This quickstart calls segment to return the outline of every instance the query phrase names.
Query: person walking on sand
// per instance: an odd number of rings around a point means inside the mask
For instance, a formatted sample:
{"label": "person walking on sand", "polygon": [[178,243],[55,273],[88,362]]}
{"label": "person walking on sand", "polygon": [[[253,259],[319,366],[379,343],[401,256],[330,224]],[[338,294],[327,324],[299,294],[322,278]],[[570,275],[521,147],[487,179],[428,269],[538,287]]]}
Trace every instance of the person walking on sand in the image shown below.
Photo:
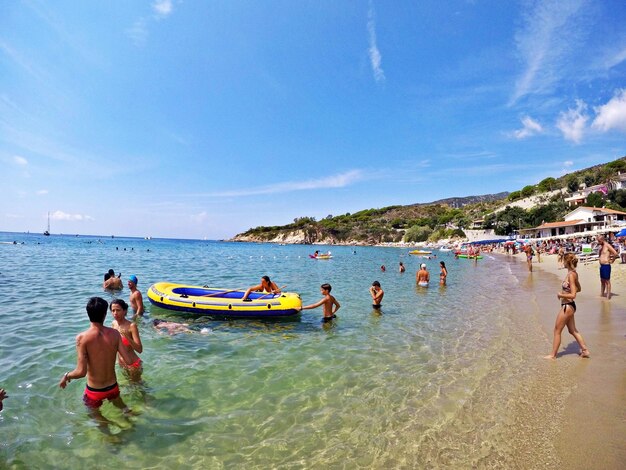
{"label": "person walking on sand", "polygon": [[440,261],[440,285],[445,286],[448,273],[446,266],[444,261]]}
{"label": "person walking on sand", "polygon": [[249,287],[244,294],[241,301],[252,301],[248,298],[251,292],[257,292],[257,291],[270,293],[272,294],[276,294],[281,292],[281,290],[274,282],[270,280],[269,276],[265,275],[266,276],[262,276],[260,284],[253,286]]}
{"label": "person walking on sand", "polygon": [[119,332],[103,325],[107,313],[108,303],[100,297],[91,297],[88,302],[86,308],[90,322],[90,328],[76,336],[77,365],[75,369],[64,374],[58,385],[64,390],[70,381],[87,376],[87,384],[84,392],[83,401],[94,417],[102,419],[99,409],[104,400],[109,400],[115,406],[127,414],[132,412],[122,400],[116,378],[115,369],[115,356],[119,353],[127,363],[131,363],[131,358],[124,347]]}
{"label": "person walking on sand", "polygon": [[118,363],[128,374],[131,380],[135,382],[140,382],[142,371],[142,361],[136,353],[141,353],[143,348],[138,329],[136,324],[129,321],[126,317],[128,310],[128,305],[123,299],[114,299],[109,306],[114,319],[111,326],[120,333],[122,343],[128,354],[132,362],[127,362],[118,354]]}
{"label": "person walking on sand", "polygon": [[608,243],[603,235],[598,235],[597,240],[599,248],[600,277],[601,285],[601,296],[610,300],[611,296],[611,284],[610,280],[611,272],[611,263],[616,259],[618,255],[616,251],[610,243]]}
{"label": "person walking on sand", "polygon": [[382,300],[384,296],[384,292],[379,281],[374,281],[369,289],[369,291],[372,297],[372,303],[373,301],[372,307],[375,309],[380,309]]}
{"label": "person walking on sand", "polygon": [[544,358],[551,359],[556,359],[561,341],[561,333],[566,325],[569,332],[575,339],[579,345],[580,349],[579,355],[584,358],[590,358],[589,351],[582,336],[577,330],[574,317],[576,310],[575,298],[577,293],[581,291],[581,287],[576,270],[578,259],[574,253],[567,253],[564,257],[564,264],[568,272],[566,277],[562,284],[562,289],[557,295],[561,302],[561,305],[556,320],[553,333],[553,344],[552,353]]}
{"label": "person walking on sand", "polygon": [[321,300],[314,304],[309,305],[300,307],[299,311],[304,310],[313,309],[318,307],[323,306],[323,311],[324,315],[322,321],[325,323],[329,322],[336,318],[336,313],[339,309],[340,305],[336,298],[330,294],[332,287],[330,284],[326,283],[320,286],[320,290],[323,297]]}
{"label": "person walking on sand", "polygon": [[526,256],[527,264],[529,272],[532,272],[532,266],[533,250],[530,244],[526,244],[523,248],[524,253],[525,252]]}
{"label": "person walking on sand", "polygon": [[416,273],[416,282],[418,286],[427,287],[429,283],[430,277],[429,273],[426,267],[426,264],[422,263],[420,266],[420,268]]}
{"label": "person walking on sand", "polygon": [[138,316],[142,316],[144,312],[144,307],[143,300],[141,292],[137,289],[138,279],[136,275],[130,275],[127,284],[131,292],[129,299],[129,303],[134,312],[134,317]]}

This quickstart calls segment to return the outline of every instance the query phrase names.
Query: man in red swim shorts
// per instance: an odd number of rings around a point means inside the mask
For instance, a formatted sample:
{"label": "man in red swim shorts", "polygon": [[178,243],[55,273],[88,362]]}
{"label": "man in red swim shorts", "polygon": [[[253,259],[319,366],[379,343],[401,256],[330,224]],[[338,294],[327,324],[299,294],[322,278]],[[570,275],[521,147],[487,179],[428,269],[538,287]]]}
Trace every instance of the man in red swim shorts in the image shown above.
{"label": "man in red swim shorts", "polygon": [[108,400],[126,413],[132,412],[122,400],[116,378],[115,369],[116,354],[119,353],[128,363],[132,361],[122,343],[119,331],[102,325],[107,313],[108,303],[100,297],[92,297],[88,302],[86,308],[91,323],[90,328],[76,336],[77,364],[75,369],[64,374],[59,384],[62,389],[72,380],[87,376],[87,384],[83,398],[84,403],[94,414],[99,414],[99,409],[104,400]]}

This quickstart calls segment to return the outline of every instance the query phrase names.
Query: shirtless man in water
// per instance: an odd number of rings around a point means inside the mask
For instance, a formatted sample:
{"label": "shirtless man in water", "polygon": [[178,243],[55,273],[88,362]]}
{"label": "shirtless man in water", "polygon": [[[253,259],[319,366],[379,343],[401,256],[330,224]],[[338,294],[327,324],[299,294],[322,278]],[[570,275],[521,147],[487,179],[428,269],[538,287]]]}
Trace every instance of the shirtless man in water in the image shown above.
{"label": "shirtless man in water", "polygon": [[144,312],[144,307],[143,300],[141,292],[137,289],[138,279],[136,275],[130,275],[127,285],[131,291],[129,303],[134,312],[134,316],[142,316]]}
{"label": "shirtless man in water", "polygon": [[597,238],[599,249],[600,276],[601,286],[601,296],[606,297],[608,301],[611,297],[611,285],[610,281],[611,269],[611,263],[616,259],[618,255],[615,249],[608,243],[603,235],[598,235]]}
{"label": "shirtless man in water", "polygon": [[126,362],[130,363],[132,358],[128,354],[122,343],[120,335],[116,330],[103,325],[107,313],[108,303],[100,297],[92,297],[88,302],[86,308],[91,323],[90,328],[76,336],[77,364],[75,369],[64,374],[59,383],[60,387],[64,389],[71,380],[87,376],[87,385],[82,400],[96,418],[102,418],[99,409],[104,400],[109,400],[118,408],[127,414],[132,412],[121,399],[115,372],[116,355],[119,354]]}
{"label": "shirtless man in water", "polygon": [[115,275],[114,269],[108,269],[108,279],[105,274],[105,280],[103,286],[104,289],[117,290],[122,290],[123,286],[121,278],[121,274]]}

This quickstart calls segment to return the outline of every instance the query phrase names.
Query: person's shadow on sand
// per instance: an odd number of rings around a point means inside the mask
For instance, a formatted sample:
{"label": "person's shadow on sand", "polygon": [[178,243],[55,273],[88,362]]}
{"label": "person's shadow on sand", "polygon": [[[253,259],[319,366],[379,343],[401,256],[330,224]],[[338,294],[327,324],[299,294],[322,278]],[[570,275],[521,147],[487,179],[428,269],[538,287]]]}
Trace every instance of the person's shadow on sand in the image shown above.
{"label": "person's shadow on sand", "polygon": [[576,341],[571,341],[561,352],[557,353],[557,358],[560,357],[567,355],[580,355],[580,347]]}

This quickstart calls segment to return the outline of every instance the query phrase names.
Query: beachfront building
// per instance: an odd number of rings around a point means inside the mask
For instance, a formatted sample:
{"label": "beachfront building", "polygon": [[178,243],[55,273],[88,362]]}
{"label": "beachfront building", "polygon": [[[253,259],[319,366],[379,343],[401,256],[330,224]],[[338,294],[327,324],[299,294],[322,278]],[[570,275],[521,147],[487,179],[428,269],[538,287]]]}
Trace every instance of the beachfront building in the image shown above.
{"label": "beachfront building", "polygon": [[614,231],[618,230],[626,225],[626,212],[603,208],[580,206],[566,215],[563,221],[544,223],[537,227],[519,230],[521,236],[528,238],[575,237],[593,235],[604,232]]}

